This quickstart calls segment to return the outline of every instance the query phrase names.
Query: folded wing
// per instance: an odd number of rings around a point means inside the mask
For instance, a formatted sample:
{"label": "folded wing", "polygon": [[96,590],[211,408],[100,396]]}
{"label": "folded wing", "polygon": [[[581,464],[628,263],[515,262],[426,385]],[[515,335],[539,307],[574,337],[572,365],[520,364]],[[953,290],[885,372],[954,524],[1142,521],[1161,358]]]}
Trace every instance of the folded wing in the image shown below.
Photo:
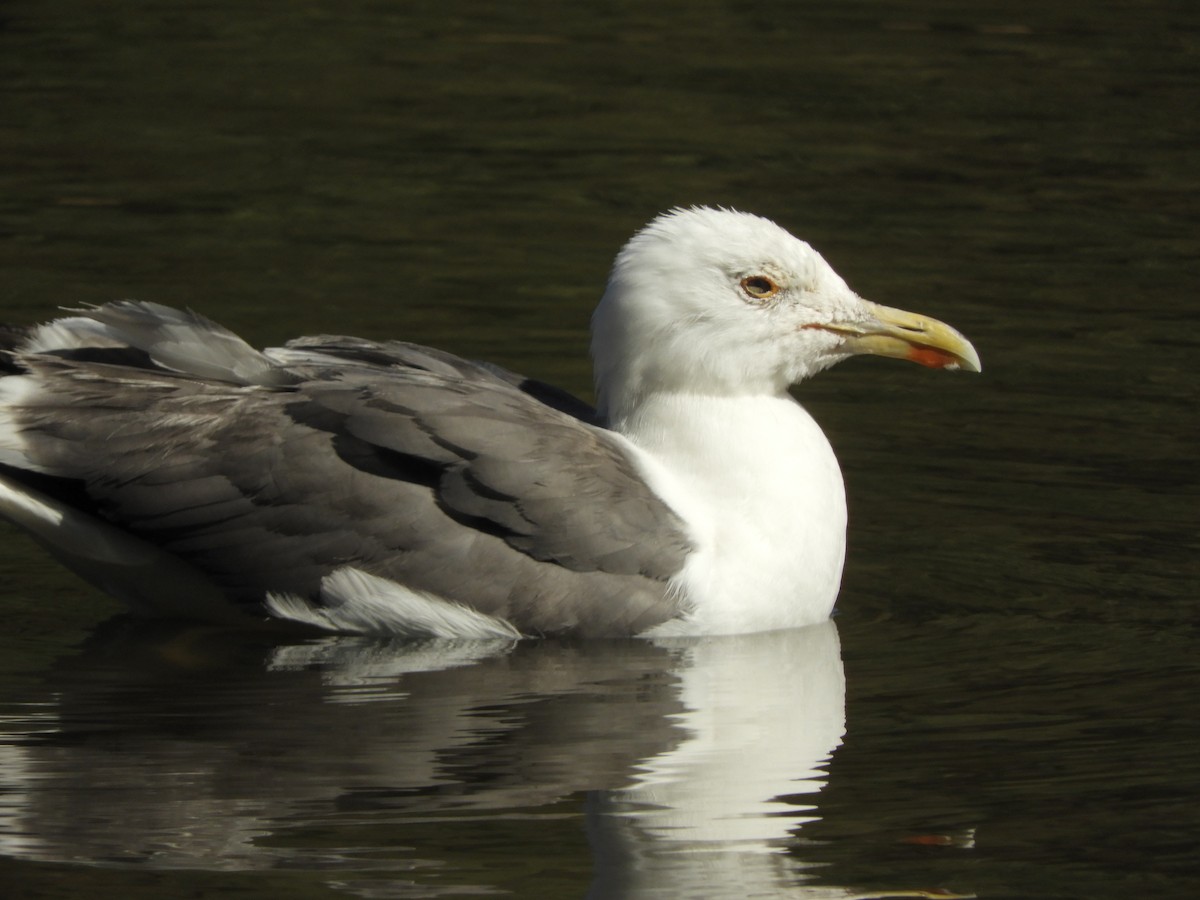
{"label": "folded wing", "polygon": [[591,423],[592,409],[569,395],[501,370],[414,345],[328,337],[304,339],[262,354],[206,319],[150,304],[123,303],[102,307],[28,337],[10,355],[10,374],[0,379],[0,462],[9,484],[121,530],[202,572],[233,604],[260,611],[272,595],[315,607],[346,604],[346,570],[510,623],[522,633],[626,634],[648,628],[679,613],[668,585],[691,549],[682,521],[646,485],[623,439]]}

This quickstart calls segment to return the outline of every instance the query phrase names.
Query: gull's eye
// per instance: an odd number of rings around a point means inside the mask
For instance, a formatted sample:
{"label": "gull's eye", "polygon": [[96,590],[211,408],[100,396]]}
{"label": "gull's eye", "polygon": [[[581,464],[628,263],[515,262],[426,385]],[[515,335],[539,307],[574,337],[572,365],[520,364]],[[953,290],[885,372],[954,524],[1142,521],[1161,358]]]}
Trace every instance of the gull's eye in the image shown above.
{"label": "gull's eye", "polygon": [[757,302],[768,300],[777,295],[781,289],[779,284],[773,279],[765,275],[752,275],[744,278],[740,281],[741,289],[748,298]]}

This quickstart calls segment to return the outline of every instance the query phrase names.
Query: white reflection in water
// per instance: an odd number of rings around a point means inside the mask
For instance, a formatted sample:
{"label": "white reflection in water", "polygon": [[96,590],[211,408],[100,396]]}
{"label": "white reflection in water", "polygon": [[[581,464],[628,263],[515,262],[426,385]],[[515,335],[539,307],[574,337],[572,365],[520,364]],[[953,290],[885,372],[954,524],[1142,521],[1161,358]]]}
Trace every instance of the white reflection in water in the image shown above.
{"label": "white reflection in water", "polygon": [[673,717],[687,735],[678,745],[641,762],[631,787],[595,798],[591,830],[598,862],[591,898],[766,896],[791,885],[791,896],[846,898],[854,895],[842,889],[803,884],[803,864],[785,853],[800,826],[816,818],[815,807],[798,799],[824,787],[823,767],[845,733],[845,685],[836,627],[830,622],[799,630],[701,640],[683,647],[678,666],[684,710]]}
{"label": "white reflection in water", "polygon": [[[836,628],[830,623],[802,630],[720,638],[554,644],[491,642],[406,644],[343,637],[286,646],[231,649],[188,637],[107,639],[46,674],[47,694],[8,706],[0,731],[0,854],[31,860],[235,871],[272,868],[334,870],[327,884],[366,896],[421,896],[491,889],[490,874],[449,838],[464,823],[499,823],[487,838],[505,834],[504,820],[542,821],[551,842],[576,797],[587,793],[586,824],[594,855],[592,898],[785,895],[846,898],[854,894],[810,882],[795,835],[816,814],[812,797],[823,785],[823,767],[844,733],[844,684]],[[514,860],[529,851],[512,839]],[[421,871],[438,871],[436,881],[422,881]]]}

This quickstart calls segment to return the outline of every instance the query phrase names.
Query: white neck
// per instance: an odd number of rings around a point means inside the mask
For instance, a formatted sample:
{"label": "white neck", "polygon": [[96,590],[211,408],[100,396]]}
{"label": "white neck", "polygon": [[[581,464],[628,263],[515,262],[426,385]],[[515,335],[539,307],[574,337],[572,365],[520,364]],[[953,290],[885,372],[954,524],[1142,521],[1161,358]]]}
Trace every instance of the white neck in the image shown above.
{"label": "white neck", "polygon": [[689,523],[697,549],[673,584],[691,609],[688,617],[655,628],[653,634],[732,633],[801,626],[826,620],[836,598],[844,558],[846,510],[842,478],[831,447],[817,424],[789,395],[717,397],[664,391],[642,399],[635,411],[615,426],[637,449],[651,487]]}

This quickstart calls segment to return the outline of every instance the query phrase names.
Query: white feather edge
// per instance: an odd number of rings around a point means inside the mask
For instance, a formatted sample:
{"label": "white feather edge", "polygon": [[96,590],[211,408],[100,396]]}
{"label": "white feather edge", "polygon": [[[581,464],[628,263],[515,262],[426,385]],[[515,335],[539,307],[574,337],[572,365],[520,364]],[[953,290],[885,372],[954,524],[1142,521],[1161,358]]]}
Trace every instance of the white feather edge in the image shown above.
{"label": "white feather edge", "polygon": [[89,318],[80,316],[72,316],[53,320],[35,327],[20,345],[19,350],[26,353],[38,353],[94,347],[123,347],[129,345],[113,334],[109,326]]}
{"label": "white feather edge", "polygon": [[404,636],[479,640],[496,638],[517,639],[523,636],[509,621],[481,613],[458,603],[428,592],[408,588],[394,582],[348,566],[335,571],[322,580],[319,605],[291,593],[268,593],[266,600],[268,610],[278,617],[333,631],[359,633],[387,633]]}

